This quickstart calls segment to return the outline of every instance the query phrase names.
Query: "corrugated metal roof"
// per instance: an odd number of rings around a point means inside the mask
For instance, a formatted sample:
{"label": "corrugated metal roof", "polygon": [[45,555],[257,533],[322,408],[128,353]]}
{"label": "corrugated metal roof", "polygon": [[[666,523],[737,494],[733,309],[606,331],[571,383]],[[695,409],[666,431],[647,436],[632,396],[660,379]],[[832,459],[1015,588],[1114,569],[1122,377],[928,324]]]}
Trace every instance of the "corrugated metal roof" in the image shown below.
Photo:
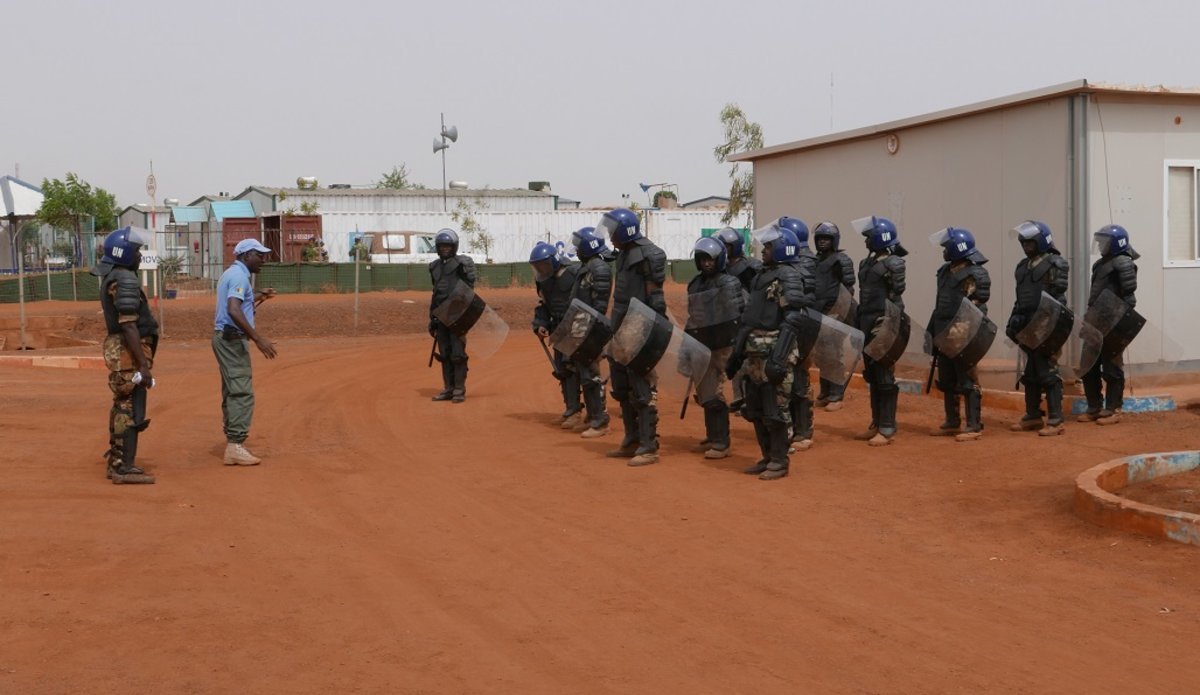
{"label": "corrugated metal roof", "polygon": [[255,212],[250,201],[246,200],[235,200],[231,201],[220,201],[212,203],[212,215],[215,220],[220,221],[226,218],[235,217],[243,218],[246,217],[256,217]]}
{"label": "corrugated metal roof", "polygon": [[1177,88],[1115,85],[1103,83],[1089,83],[1085,78],[1052,86],[913,117],[807,139],[795,141],[738,154],[728,157],[730,162],[752,161],[827,145],[886,134],[908,128],[916,127],[1024,104],[1053,99],[1076,94],[1116,94],[1156,98],[1168,96],[1190,98],[1200,97],[1200,88]]}
{"label": "corrugated metal roof", "polygon": [[172,216],[176,224],[183,224],[193,222],[203,222],[207,221],[206,213],[202,207],[194,206],[173,206],[171,209]]}

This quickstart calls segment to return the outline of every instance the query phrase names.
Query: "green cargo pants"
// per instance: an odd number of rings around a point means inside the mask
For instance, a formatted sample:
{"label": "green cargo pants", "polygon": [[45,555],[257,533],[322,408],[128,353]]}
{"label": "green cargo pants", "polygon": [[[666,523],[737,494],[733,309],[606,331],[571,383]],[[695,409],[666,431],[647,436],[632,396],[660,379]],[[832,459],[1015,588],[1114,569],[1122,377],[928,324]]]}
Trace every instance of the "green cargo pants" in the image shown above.
{"label": "green cargo pants", "polygon": [[216,332],[212,340],[212,346],[220,371],[222,383],[222,407],[224,431],[227,441],[231,443],[243,443],[248,436],[254,409],[254,397],[252,383],[252,371],[248,339],[225,340],[220,332]]}

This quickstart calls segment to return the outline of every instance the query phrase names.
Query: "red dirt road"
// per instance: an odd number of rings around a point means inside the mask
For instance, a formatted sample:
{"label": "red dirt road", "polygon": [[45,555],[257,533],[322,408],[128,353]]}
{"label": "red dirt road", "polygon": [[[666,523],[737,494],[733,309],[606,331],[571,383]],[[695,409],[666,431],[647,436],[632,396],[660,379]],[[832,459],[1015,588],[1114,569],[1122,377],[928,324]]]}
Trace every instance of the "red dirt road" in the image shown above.
{"label": "red dirt road", "polygon": [[[406,324],[390,336],[280,338],[278,360],[255,359],[257,408],[249,446],[266,461],[258,468],[223,468],[217,368],[206,340],[174,338],[162,345],[141,457],[160,480],[155,486],[112,486],[102,477],[108,397],[103,371],[0,367],[3,477],[0,540],[0,693],[147,692],[227,693],[716,693],[1187,692],[1200,677],[1194,646],[1200,635],[1200,549],[1108,531],[1079,521],[1069,510],[1074,475],[1102,460],[1137,452],[1200,448],[1194,412],[1135,416],[1113,429],[1073,424],[1052,441],[1005,431],[1013,412],[986,409],[987,434],[981,442],[960,444],[926,435],[940,420],[940,404],[928,398],[902,397],[899,441],[880,451],[849,439],[865,422],[864,394],[854,390],[844,411],[818,414],[816,448],[793,456],[792,476],[770,484],[739,474],[756,457],[748,423],[735,421],[735,457],[711,463],[688,451],[703,429],[698,408],[681,424],[677,394],[663,395],[662,461],[638,470],[602,456],[618,435],[587,442],[548,424],[562,402],[523,317],[506,344],[490,361],[473,363],[465,404],[431,403],[439,376],[425,367],[429,340]],[[259,317],[265,334],[302,316],[330,316],[351,306],[348,296],[285,299]],[[499,293],[515,307],[530,290]],[[424,295],[399,293],[373,299],[396,302]]]}

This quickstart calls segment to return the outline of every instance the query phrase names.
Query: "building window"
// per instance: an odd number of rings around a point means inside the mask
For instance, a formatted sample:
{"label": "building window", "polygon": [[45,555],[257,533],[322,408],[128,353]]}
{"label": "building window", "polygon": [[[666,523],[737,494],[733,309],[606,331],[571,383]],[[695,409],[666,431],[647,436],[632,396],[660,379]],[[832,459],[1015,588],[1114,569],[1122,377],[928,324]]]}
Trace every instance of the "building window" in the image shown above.
{"label": "building window", "polygon": [[1166,266],[1200,266],[1200,245],[1198,241],[1198,225],[1197,212],[1200,204],[1200,161],[1168,161],[1166,165],[1164,245]]}

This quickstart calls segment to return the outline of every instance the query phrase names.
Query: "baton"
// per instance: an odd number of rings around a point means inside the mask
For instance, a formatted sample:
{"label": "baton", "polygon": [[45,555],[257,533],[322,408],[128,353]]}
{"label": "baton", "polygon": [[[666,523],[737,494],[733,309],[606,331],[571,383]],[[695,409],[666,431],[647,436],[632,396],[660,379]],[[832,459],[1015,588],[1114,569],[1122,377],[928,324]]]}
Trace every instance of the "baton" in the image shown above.
{"label": "baton", "polygon": [[682,421],[685,417],[688,406],[689,398],[693,384],[693,379],[689,376],[688,382],[685,391],[679,417]]}
{"label": "baton", "polygon": [[925,388],[925,394],[929,394],[931,391],[939,356],[938,349],[934,348],[931,361],[930,369]]}
{"label": "baton", "polygon": [[427,367],[431,368],[436,357],[438,357],[437,352],[437,340],[434,336],[429,361]]}
{"label": "baton", "polygon": [[552,376],[562,382],[563,377],[558,373],[557,366],[543,337],[539,335],[538,338],[540,344],[552,368]]}

